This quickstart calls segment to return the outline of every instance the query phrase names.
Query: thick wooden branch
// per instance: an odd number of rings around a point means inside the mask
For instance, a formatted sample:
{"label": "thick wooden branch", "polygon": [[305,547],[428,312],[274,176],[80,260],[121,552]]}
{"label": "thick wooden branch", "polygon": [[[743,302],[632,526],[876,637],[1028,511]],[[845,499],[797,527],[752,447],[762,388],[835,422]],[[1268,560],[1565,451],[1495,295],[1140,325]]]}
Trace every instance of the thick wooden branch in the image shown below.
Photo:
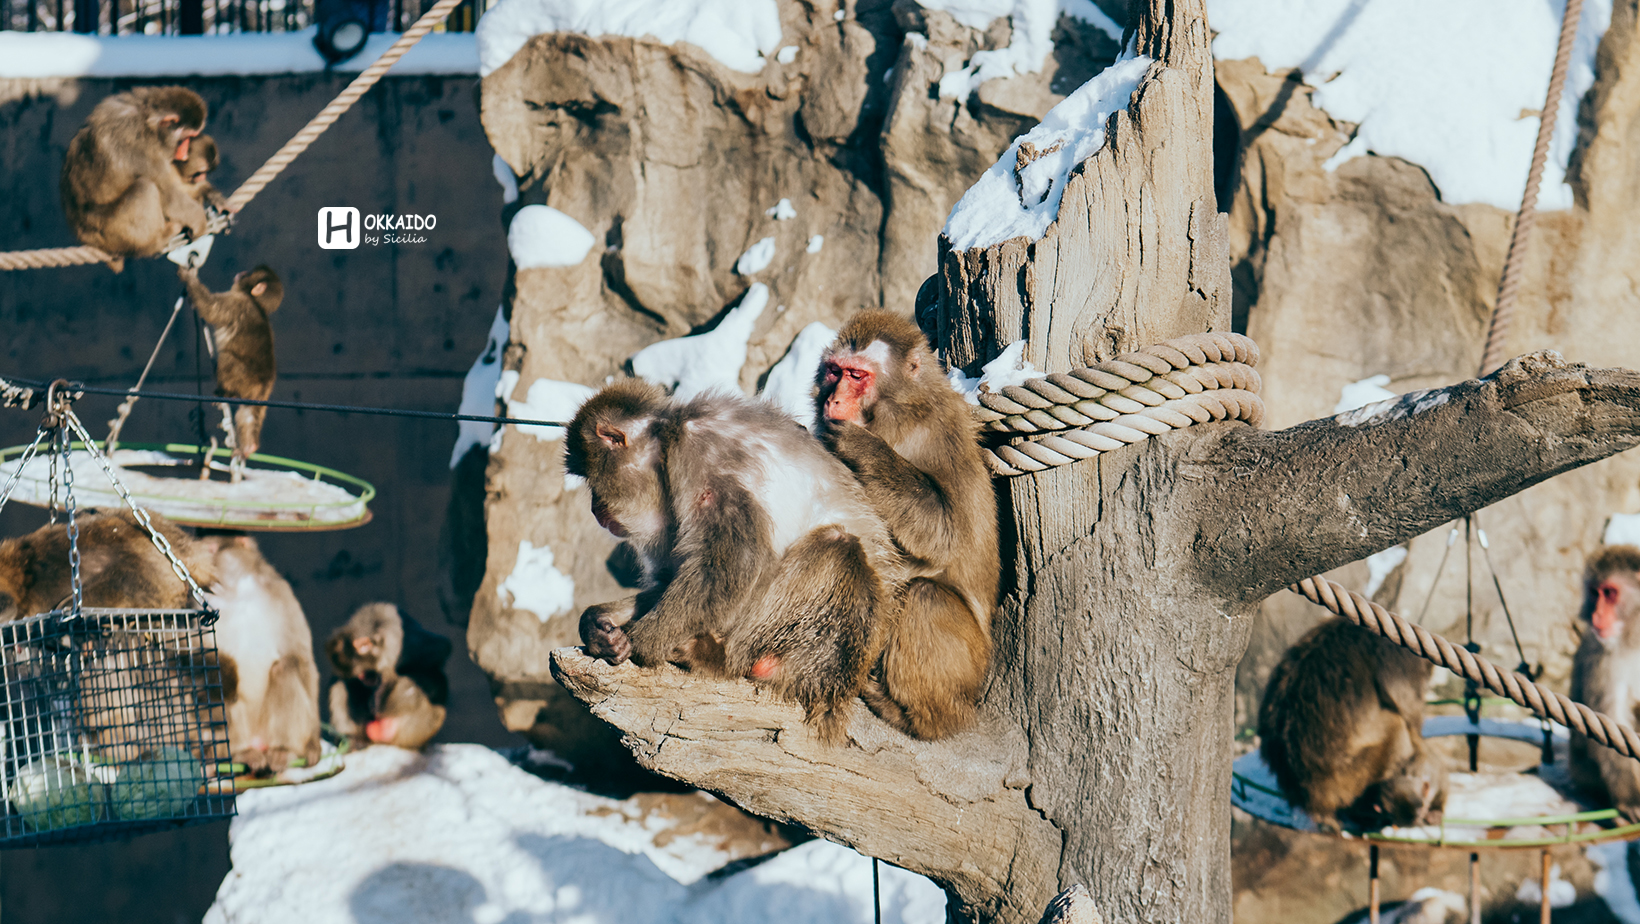
{"label": "thick wooden branch", "polygon": [[588,657],[578,648],[561,648],[551,655],[552,675],[599,717],[623,731],[624,741],[645,767],[721,795],[760,815],[795,823],[867,854],[939,879],[970,914],[1034,920],[1050,899],[1062,834],[1027,803],[1024,741],[1019,732],[995,720],[972,732],[937,742],[918,742],[887,726],[860,705],[851,723],[847,745],[827,746],[802,722],[801,710],[746,682],[701,679],[673,668],[643,669],[628,663],[616,667]]}
{"label": "thick wooden branch", "polygon": [[1557,353],[1541,352],[1517,358],[1488,378],[1403,396],[1398,400],[1273,432],[1227,427],[1191,447],[1181,467],[1181,483],[1197,490],[1173,511],[1200,517],[1194,558],[1200,582],[1234,600],[1252,603],[1295,581],[1359,559],[1479,509],[1565,471],[1603,459],[1640,443],[1640,372],[1567,364]]}

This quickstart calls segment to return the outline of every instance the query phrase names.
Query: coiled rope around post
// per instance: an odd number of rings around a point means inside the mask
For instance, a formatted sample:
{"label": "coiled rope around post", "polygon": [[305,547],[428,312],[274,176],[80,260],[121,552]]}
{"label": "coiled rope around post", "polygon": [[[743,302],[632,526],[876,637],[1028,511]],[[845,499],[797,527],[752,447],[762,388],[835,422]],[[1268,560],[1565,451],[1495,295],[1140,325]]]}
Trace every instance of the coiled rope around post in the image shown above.
{"label": "coiled rope around post", "polygon": [[1489,374],[1503,365],[1506,339],[1511,325],[1513,309],[1524,267],[1527,242],[1535,222],[1535,208],[1547,155],[1556,121],[1559,102],[1562,95],[1571,52],[1581,15],[1582,0],[1567,0],[1548,90],[1540,121],[1526,186],[1513,230],[1479,371],[1480,376]]}
{"label": "coiled rope around post", "polygon": [[1471,680],[1545,718],[1555,721],[1622,755],[1640,759],[1640,735],[1605,715],[1514,672],[1503,671],[1482,657],[1468,651],[1349,590],[1324,578],[1308,578],[1289,588],[1313,602],[1467,680]]}
{"label": "coiled rope around post", "polygon": [[[422,38],[465,0],[438,0],[374,62],[366,68],[330,103],[236,189],[227,200],[230,210],[237,213],[316,140]],[[81,265],[108,261],[112,257],[96,247],[72,247],[0,253],[0,271]],[[227,228],[233,219],[219,215],[211,218],[204,233],[217,233]],[[185,246],[190,239],[180,234],[166,245],[165,253]]]}

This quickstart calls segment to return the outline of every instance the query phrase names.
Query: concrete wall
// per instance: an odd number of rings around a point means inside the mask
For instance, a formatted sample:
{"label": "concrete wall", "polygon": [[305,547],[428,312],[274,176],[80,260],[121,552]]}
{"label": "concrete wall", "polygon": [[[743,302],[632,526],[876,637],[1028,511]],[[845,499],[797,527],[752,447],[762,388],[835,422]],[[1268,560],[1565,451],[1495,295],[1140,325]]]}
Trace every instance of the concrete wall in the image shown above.
{"label": "concrete wall", "polygon": [[[500,188],[491,175],[492,151],[479,124],[476,77],[420,76],[384,79],[244,211],[233,233],[219,238],[201,277],[213,288],[225,288],[234,272],[265,262],[282,274],[288,294],[274,321],[280,374],[275,399],[454,411],[464,374],[483,346],[507,275]],[[266,557],[289,578],[320,641],[364,601],[390,600],[455,641],[450,718],[440,740],[512,743],[498,721],[485,676],[466,659],[463,634],[440,613],[438,547],[449,501],[454,423],[274,410],[268,415],[262,451],[329,466],[369,480],[380,490],[370,525],[350,531],[260,537]],[[135,381],[180,289],[172,263],[133,259],[119,276],[99,266],[0,273],[0,376],[65,377],[124,388]],[[0,903],[8,923],[115,919],[125,924],[199,920],[227,869],[225,824],[117,844],[14,852],[0,856]],[[57,179],[65,145],[97,101],[133,82],[99,79],[72,81],[0,81],[0,251],[74,245],[58,204]],[[344,87],[350,75],[315,74],[182,80],[205,98],[224,161],[212,181],[229,192]],[[341,204],[369,212],[435,214],[439,221],[425,242],[325,252],[315,245],[316,210]],[[162,353],[148,387],[170,391],[194,390],[194,333],[186,313]],[[125,434],[129,441],[192,440],[187,404],[139,403]],[[0,410],[0,447],[31,438],[37,414]],[[0,535],[14,535],[43,523],[43,511],[13,504],[0,518]],[[78,410],[95,432],[113,415],[114,399],[86,399]]]}

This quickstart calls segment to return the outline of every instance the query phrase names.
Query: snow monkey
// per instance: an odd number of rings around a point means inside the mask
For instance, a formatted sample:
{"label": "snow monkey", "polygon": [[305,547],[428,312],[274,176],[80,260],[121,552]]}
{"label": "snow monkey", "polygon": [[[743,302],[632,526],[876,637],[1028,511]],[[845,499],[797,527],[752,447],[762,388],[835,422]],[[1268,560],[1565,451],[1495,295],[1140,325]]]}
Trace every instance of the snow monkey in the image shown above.
{"label": "snow monkey", "polygon": [[123,257],[159,254],[176,234],[185,230],[193,238],[202,234],[208,220],[204,209],[174,164],[189,161],[191,140],[202,132],[208,111],[204,101],[190,89],[175,87],[140,87],[108,97],[97,104],[84,125],[69,142],[60,180],[60,195],[69,226],[81,242],[109,253],[109,266],[116,272],[123,270]]}
{"label": "snow monkey", "polygon": [[337,678],[328,692],[332,726],[359,743],[382,743],[417,750],[436,734],[445,720],[448,684],[443,668],[453,649],[450,640],[423,628],[391,603],[373,603],[363,606],[327,640],[326,650]]}
{"label": "snow monkey", "polygon": [[[274,271],[264,265],[236,275],[229,290],[215,294],[199,282],[197,269],[184,266],[178,272],[200,317],[212,327],[216,358],[217,396],[267,401],[271,394],[276,377],[274,345],[269,316],[281,305],[283,286]],[[259,406],[240,406],[230,414],[224,405],[224,422],[233,450],[231,469],[234,482],[241,479],[247,457],[258,450],[266,408]]]}
{"label": "snow monkey", "polygon": [[[196,605],[186,584],[173,573],[169,563],[128,510],[111,513],[88,511],[77,517],[82,578],[82,601],[84,606],[171,609],[191,609]],[[0,621],[8,621],[50,611],[68,603],[72,591],[66,523],[46,525],[28,534],[0,542]],[[199,547],[193,538],[157,513],[149,513],[153,524],[167,539],[196,582],[205,587],[216,578],[212,551]]]}
{"label": "snow monkey", "polygon": [[186,160],[174,163],[175,168],[189,188],[190,194],[199,204],[225,213],[229,211],[227,200],[206,178],[207,173],[216,169],[220,162],[218,147],[211,136],[202,134],[192,140]]}
{"label": "snow monkey", "polygon": [[919,738],[939,738],[971,725],[991,658],[990,620],[998,591],[1000,565],[995,497],[978,441],[978,427],[966,402],[949,385],[922,332],[909,321],[883,311],[865,311],[847,323],[823,356],[817,375],[817,433],[854,473],[911,565],[911,581],[901,593],[899,613],[864,698],[884,720]]}
{"label": "snow monkey", "polygon": [[[1612,717],[1622,725],[1635,729],[1640,698],[1640,566],[1640,548],[1630,545],[1607,546],[1589,559],[1586,568],[1580,622],[1585,625],[1582,640],[1574,659],[1569,698]],[[1640,764],[1573,731],[1570,742],[1570,769],[1577,784],[1597,794],[1604,793],[1628,822],[1640,821]]]}
{"label": "snow monkey", "polygon": [[586,402],[571,421],[566,441],[566,469],[587,479],[594,518],[614,535],[627,539],[642,562],[648,587],[634,597],[590,607],[582,615],[581,632],[588,653],[616,664],[630,658],[645,667],[669,662],[712,676],[746,677],[801,705],[822,740],[835,743],[843,739],[851,707],[876,659],[904,569],[885,528],[851,474],[803,429],[773,405],[716,392],[678,403],[652,384],[630,379],[609,385]]}
{"label": "snow monkey", "polygon": [[302,758],[311,768],[320,757],[319,677],[313,655],[311,629],[289,583],[266,561],[253,538],[243,534],[227,533],[201,537],[197,545],[214,553],[215,580],[210,588],[211,601],[221,614],[215,628],[221,664],[231,671],[236,683],[224,695],[232,757],[257,776],[272,775],[290,766],[293,758]]}
{"label": "snow monkey", "polygon": [[1430,821],[1444,809],[1447,775],[1438,757],[1426,750],[1421,732],[1425,692],[1433,669],[1427,661],[1343,619],[1332,618],[1313,629],[1288,650],[1272,673],[1259,710],[1260,751],[1289,801],[1305,809],[1322,830],[1339,831],[1342,819],[1364,828],[1414,825]]}

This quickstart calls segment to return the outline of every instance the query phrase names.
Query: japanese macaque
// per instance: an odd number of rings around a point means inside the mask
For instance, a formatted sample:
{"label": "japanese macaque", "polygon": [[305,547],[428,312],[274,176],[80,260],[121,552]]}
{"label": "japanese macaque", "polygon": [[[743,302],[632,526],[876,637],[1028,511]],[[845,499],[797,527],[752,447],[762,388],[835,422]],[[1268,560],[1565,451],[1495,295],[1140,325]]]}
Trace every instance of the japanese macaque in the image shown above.
{"label": "japanese macaque", "polygon": [[[1583,637],[1574,659],[1569,695],[1571,699],[1612,717],[1619,724],[1636,729],[1637,709],[1640,705],[1640,604],[1640,548],[1630,545],[1610,545],[1591,557],[1586,566],[1580,622],[1584,625]],[[1629,823],[1640,822],[1640,762],[1624,756],[1573,731],[1569,747],[1569,768],[1577,784],[1593,793],[1604,795]]]}
{"label": "japanese macaque", "polygon": [[229,212],[228,200],[206,178],[206,174],[216,169],[220,162],[218,147],[211,136],[202,134],[192,140],[186,160],[175,163],[175,168],[188,187],[191,195],[200,205],[223,212]]}
{"label": "japanese macaque", "polygon": [[160,254],[172,238],[185,230],[191,238],[200,236],[206,227],[207,213],[175,165],[189,161],[191,141],[202,132],[208,112],[204,101],[190,89],[174,87],[139,87],[101,100],[69,143],[60,179],[60,194],[68,224],[81,242],[110,254],[109,266],[118,273],[126,256]]}
{"label": "japanese macaque", "polygon": [[978,426],[966,402],[953,390],[921,331],[912,322],[882,311],[866,311],[850,320],[824,355],[817,376],[817,431],[823,441],[854,473],[911,565],[911,580],[900,594],[900,610],[865,694],[866,703],[885,720],[918,738],[939,738],[971,725],[991,659],[991,617],[997,594],[1000,568],[995,497],[978,441]]}
{"label": "japanese macaque", "polygon": [[746,677],[803,706],[806,719],[828,743],[842,740],[852,705],[878,656],[904,570],[884,525],[847,469],[775,406],[725,394],[708,394],[686,402],[673,401],[657,386],[631,379],[608,386],[584,403],[567,430],[566,469],[587,479],[594,518],[614,535],[627,539],[641,561],[648,587],[636,596],[587,609],[580,630],[588,653],[616,664],[630,658],[642,667],[671,663],[712,676]]}
{"label": "japanese macaque", "polygon": [[[168,561],[127,510],[110,513],[84,511],[76,519],[81,560],[82,598],[83,606],[170,609],[192,609],[195,605],[188,586],[174,574]],[[61,522],[42,527],[26,535],[0,542],[0,621],[9,621],[50,611],[68,605],[72,594],[67,525]],[[196,582],[205,587],[216,578],[212,550],[199,548],[194,539],[157,513],[149,513],[153,526],[163,534]]]}
{"label": "japanese macaque", "polygon": [[1272,673],[1258,713],[1261,753],[1289,801],[1306,810],[1322,831],[1339,831],[1343,820],[1360,827],[1405,826],[1431,822],[1444,810],[1447,775],[1437,755],[1427,752],[1422,735],[1423,704],[1432,669],[1427,661],[1341,618],[1333,618],[1314,628],[1289,649]]}
{"label": "japanese macaque", "polygon": [[236,681],[224,694],[232,758],[256,776],[272,775],[291,766],[295,757],[312,767],[320,757],[319,677],[312,651],[312,633],[303,611],[288,582],[264,559],[254,539],[242,534],[220,534],[199,538],[200,548],[214,551],[215,580],[209,589],[211,602],[221,613],[215,628],[220,661]]}
{"label": "japanese macaque", "polygon": [[[264,265],[236,275],[230,290],[214,294],[199,281],[196,268],[181,266],[178,272],[201,319],[212,326],[216,358],[217,396],[267,401],[272,392],[277,373],[269,315],[279,308],[283,294],[282,284],[274,271]],[[259,406],[239,406],[230,414],[224,404],[224,425],[233,454],[230,466],[233,481],[240,481],[247,458],[258,449],[266,408]]]}
{"label": "japanese macaque", "polygon": [[325,647],[337,679],[332,683],[328,696],[333,727],[359,743],[379,743],[417,750],[435,735],[445,720],[448,684],[443,666],[453,650],[449,639],[425,629],[390,603],[371,603],[360,608],[344,626],[332,633]]}

